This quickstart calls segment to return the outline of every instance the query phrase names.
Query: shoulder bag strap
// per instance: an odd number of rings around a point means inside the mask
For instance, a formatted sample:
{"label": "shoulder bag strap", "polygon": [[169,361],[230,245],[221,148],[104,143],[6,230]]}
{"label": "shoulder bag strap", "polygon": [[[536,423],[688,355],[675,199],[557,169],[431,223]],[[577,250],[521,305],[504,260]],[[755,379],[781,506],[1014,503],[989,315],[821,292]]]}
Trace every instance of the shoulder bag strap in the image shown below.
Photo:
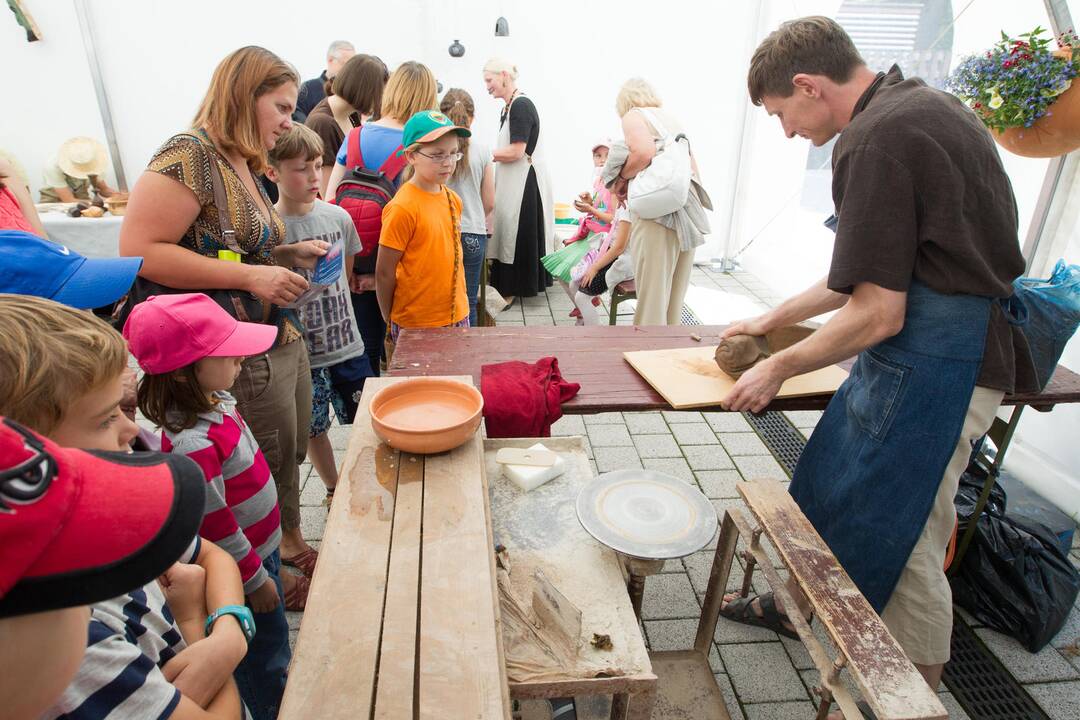
{"label": "shoulder bag strap", "polygon": [[346,149],[347,147],[346,169],[351,169],[357,167],[363,167],[363,158],[361,149],[360,136],[362,130],[362,126],[358,126],[350,130],[347,140]]}
{"label": "shoulder bag strap", "polygon": [[236,240],[223,179],[219,163],[223,158],[217,148],[203,141],[198,135],[188,134],[209,149],[212,153],[209,165],[212,187],[222,238],[222,242],[228,249],[241,255],[248,254],[238,244]]}
{"label": "shoulder bag strap", "polygon": [[454,262],[452,274],[450,306],[450,321],[447,325],[453,325],[455,321],[453,319],[456,314],[456,287],[458,278],[459,268],[462,264],[462,256],[460,232],[458,231],[459,223],[449,188],[444,186],[444,191],[446,195],[451,216],[453,237],[452,241],[454,248]]}
{"label": "shoulder bag strap", "polygon": [[383,173],[389,180],[394,181],[404,168],[407,163],[403,150],[403,146],[399,145],[387,158],[379,168],[379,172]]}

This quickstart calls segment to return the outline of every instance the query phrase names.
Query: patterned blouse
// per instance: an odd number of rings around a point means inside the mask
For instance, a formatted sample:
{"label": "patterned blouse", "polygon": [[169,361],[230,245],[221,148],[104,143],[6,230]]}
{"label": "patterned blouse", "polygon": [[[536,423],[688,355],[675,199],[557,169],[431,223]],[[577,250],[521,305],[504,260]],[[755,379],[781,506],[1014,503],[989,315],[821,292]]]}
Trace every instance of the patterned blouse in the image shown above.
{"label": "patterned blouse", "polygon": [[[286,231],[285,225],[260,183],[255,183],[269,212],[269,222],[265,217],[234,169],[214,147],[205,132],[199,129],[197,138],[189,133],[177,134],[165,142],[154,154],[147,169],[174,179],[190,189],[199,201],[201,212],[179,241],[179,245],[208,257],[217,258],[219,250],[228,249],[223,241],[219,213],[221,209],[216,206],[210,163],[217,163],[222,178],[236,243],[246,254],[243,261],[248,264],[274,265],[273,249],[285,241]],[[292,312],[282,312],[282,330],[278,343],[282,345],[302,338],[298,322]]]}

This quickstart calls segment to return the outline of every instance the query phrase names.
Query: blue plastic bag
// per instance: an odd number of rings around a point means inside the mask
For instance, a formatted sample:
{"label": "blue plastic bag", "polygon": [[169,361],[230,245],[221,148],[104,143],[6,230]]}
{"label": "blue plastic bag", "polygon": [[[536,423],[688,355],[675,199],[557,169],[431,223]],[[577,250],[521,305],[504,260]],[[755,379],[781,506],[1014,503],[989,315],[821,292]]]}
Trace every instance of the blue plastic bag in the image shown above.
{"label": "blue plastic bag", "polygon": [[1064,260],[1058,260],[1049,279],[1019,278],[1014,282],[1014,296],[1008,301],[1011,308],[1007,311],[1021,326],[1028,342],[1041,390],[1050,380],[1067,343],[1080,325],[1080,265],[1067,265]]}

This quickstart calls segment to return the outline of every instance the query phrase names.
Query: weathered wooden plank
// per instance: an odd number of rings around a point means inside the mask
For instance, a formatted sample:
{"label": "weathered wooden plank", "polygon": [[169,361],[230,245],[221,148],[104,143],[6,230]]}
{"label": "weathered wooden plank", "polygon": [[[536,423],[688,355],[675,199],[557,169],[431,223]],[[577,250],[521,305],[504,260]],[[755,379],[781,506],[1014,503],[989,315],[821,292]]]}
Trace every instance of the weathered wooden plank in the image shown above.
{"label": "weathered wooden plank", "polygon": [[456,450],[425,458],[419,661],[419,719],[453,718],[510,718],[505,670],[500,653],[496,622],[498,610],[492,591],[492,547],[489,538],[482,473],[482,443],[478,434]]}
{"label": "weathered wooden plank", "polygon": [[[545,356],[556,355],[565,378],[583,384],[580,393],[562,406],[565,413],[581,413],[666,409],[669,405],[621,356],[628,351],[701,346],[690,337],[696,333],[705,342],[718,336],[725,326],[652,326],[542,327],[520,327],[411,329],[402,331],[389,371],[394,376],[466,374],[479,386],[481,365],[512,360],[534,362]],[[1004,405],[1029,404],[1038,407],[1080,402],[1080,376],[1061,366],[1043,393],[1008,395]],[[779,398],[769,405],[769,410],[807,410],[824,409],[832,394],[795,398]],[[839,364],[849,370],[851,360]]]}
{"label": "weathered wooden plank", "polygon": [[404,720],[414,717],[417,655],[417,637],[424,468],[424,457],[405,453],[400,458],[396,501],[383,623],[374,716],[378,720]]}
{"label": "weathered wooden plank", "polygon": [[881,720],[945,720],[947,714],[939,699],[905,655],[893,637],[784,487],[774,480],[759,480],[736,485],[739,491],[801,590],[813,605],[816,616],[838,648],[848,659],[848,670],[873,710]]}
{"label": "weathered wooden plank", "polygon": [[318,717],[327,720],[368,717],[373,701],[397,481],[398,453],[379,442],[371,429],[368,407],[372,393],[390,380],[370,379],[363,395],[320,549],[320,556],[293,656],[290,674],[279,716],[284,720]]}

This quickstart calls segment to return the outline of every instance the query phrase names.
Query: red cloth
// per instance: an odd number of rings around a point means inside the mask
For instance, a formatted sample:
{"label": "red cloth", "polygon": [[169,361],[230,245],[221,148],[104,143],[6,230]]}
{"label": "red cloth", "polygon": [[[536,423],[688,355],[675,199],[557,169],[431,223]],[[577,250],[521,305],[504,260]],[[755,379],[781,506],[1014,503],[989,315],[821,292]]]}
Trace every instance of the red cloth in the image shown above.
{"label": "red cloth", "polygon": [[575,396],[581,388],[579,384],[565,381],[561,375],[556,358],[546,357],[533,364],[517,361],[485,365],[481,369],[481,390],[484,400],[484,415],[488,438],[549,437],[551,425],[562,416],[561,404]]}

